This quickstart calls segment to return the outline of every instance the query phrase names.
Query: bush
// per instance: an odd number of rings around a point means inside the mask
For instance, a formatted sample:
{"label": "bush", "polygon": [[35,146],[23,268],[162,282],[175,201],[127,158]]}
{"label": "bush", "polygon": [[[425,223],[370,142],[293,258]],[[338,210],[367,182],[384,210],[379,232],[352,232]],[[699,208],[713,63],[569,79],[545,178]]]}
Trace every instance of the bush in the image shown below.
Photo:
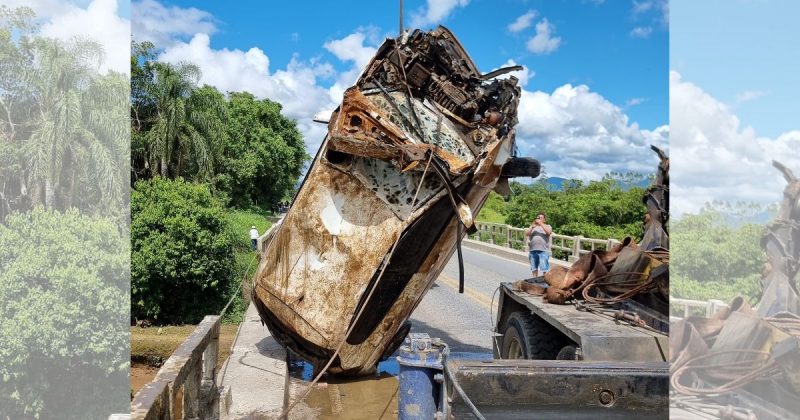
{"label": "bush", "polygon": [[251,226],[256,226],[260,234],[264,234],[271,225],[264,215],[252,211],[234,210],[229,213],[231,235],[234,239],[235,276],[230,285],[230,290],[226,295],[229,299],[236,294],[230,307],[223,318],[224,323],[237,323],[241,322],[249,300],[250,285],[246,284],[242,285],[244,291],[239,294],[237,289],[242,281],[249,282],[255,274],[259,261],[256,253],[252,251],[249,232]]}
{"label": "bush", "polygon": [[586,185],[575,180],[562,191],[552,191],[548,189],[545,182],[539,182],[529,186],[513,183],[512,188],[515,193],[505,210],[507,223],[517,227],[527,228],[539,212],[545,212],[549,223],[556,233],[570,236],[579,235],[592,238],[621,240],[628,235],[639,241],[643,234],[643,220],[646,209],[641,200],[644,193],[643,188],[633,187],[626,190],[610,179],[602,181],[593,181]]}
{"label": "bush", "polygon": [[129,242],[111,221],[84,216],[75,210],[62,213],[37,208],[28,213],[10,215],[0,229],[0,418],[50,418],[79,419],[106,418],[110,412],[126,412],[129,404],[128,385],[128,369],[129,335],[128,322]]}
{"label": "bush", "polygon": [[759,242],[765,227],[747,222],[738,226],[731,226],[720,212],[709,210],[694,215],[688,214],[673,222],[670,241],[672,255],[671,274],[671,294],[676,297],[701,300],[716,299],[727,301],[738,295],[746,296],[752,303],[761,295],[760,272],[767,257]]}
{"label": "bush", "polygon": [[132,246],[131,263],[131,316],[137,320],[148,320],[158,323],[198,323],[204,315],[217,313],[222,309],[234,275],[233,243],[224,209],[220,201],[213,196],[207,185],[187,183],[181,179],[170,180],[157,177],[152,180],[137,182],[131,195],[131,242]]}

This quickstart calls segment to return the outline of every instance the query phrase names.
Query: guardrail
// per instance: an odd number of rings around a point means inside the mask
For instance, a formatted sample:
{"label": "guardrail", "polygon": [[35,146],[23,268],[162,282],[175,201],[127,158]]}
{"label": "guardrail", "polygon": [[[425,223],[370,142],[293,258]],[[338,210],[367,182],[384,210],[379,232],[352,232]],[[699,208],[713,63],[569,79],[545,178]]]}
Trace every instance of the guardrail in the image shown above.
{"label": "guardrail", "polygon": [[[701,313],[707,318],[709,318],[720,309],[729,307],[729,305],[721,300],[713,299],[704,301],[676,298],[670,297],[670,311],[675,318],[684,318]],[[701,311],[692,311],[692,308],[697,308]],[[678,316],[677,314],[681,314],[683,316]]]}
{"label": "guardrail", "polygon": [[214,418],[219,418],[219,393],[217,389],[215,373],[219,349],[220,316],[206,316],[203,320],[163,365],[153,380],[142,388],[135,396],[131,404],[131,419],[136,420]]}
{"label": "guardrail", "polygon": [[[524,251],[526,247],[525,238],[525,229],[515,227],[505,224],[481,222],[475,222],[478,232],[470,236],[471,239]],[[570,236],[553,233],[550,237],[551,249],[566,252],[568,262],[573,262],[583,255],[598,249],[606,250],[621,242],[615,239],[603,239],[587,238],[580,235]]]}

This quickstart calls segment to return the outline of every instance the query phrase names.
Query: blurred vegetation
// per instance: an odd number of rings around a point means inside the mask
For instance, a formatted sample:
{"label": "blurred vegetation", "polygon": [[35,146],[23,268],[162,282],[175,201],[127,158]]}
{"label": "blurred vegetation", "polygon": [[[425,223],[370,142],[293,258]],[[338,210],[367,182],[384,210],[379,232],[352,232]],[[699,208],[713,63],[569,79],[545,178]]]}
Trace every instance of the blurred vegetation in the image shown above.
{"label": "blurred vegetation", "polygon": [[31,9],[0,6],[0,180],[0,298],[0,418],[100,419],[129,409],[128,380],[130,243],[128,239],[129,161],[129,78],[124,74],[101,70],[104,52],[98,43],[81,38],[58,40],[41,37],[37,18]]}
{"label": "blurred vegetation", "polygon": [[[23,214],[11,214],[0,227],[0,351],[0,415],[4,418],[57,418],[72,419],[105,418],[111,413],[125,411],[125,398],[113,398],[114,389],[123,390],[127,387],[129,335],[127,329],[129,301],[128,281],[130,256],[127,239],[122,236],[114,223],[106,219],[82,215],[76,209],[63,213],[38,207]],[[79,385],[81,392],[65,392]]]}
{"label": "blurred vegetation", "polygon": [[701,300],[718,299],[728,302],[737,295],[745,296],[751,303],[755,303],[761,295],[760,277],[763,265],[766,261],[766,255],[759,242],[764,232],[764,225],[740,220],[738,222],[730,219],[731,214],[718,206],[708,206],[697,214],[687,214],[672,223],[670,242],[671,254],[670,292],[673,297]]}

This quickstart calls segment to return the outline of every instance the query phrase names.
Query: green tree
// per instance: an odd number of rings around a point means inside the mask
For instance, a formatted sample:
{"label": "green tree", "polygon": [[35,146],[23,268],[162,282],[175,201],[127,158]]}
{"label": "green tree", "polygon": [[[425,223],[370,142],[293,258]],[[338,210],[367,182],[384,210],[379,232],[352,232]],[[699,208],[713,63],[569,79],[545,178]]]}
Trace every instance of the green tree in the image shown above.
{"label": "green tree", "polygon": [[642,234],[642,225],[645,209],[640,200],[644,192],[640,187],[624,190],[613,180],[607,179],[603,181],[593,181],[586,184],[576,180],[565,183],[563,191],[549,191],[546,182],[538,182],[528,186],[512,183],[512,191],[517,192],[507,204],[505,211],[507,223],[517,227],[527,227],[539,211],[547,214],[548,220],[556,233],[567,235],[581,235],[587,237],[621,239],[626,236],[632,236],[638,239]]}
{"label": "green tree", "polygon": [[0,175],[4,181],[0,187],[0,221],[13,210],[23,211],[40,204],[49,209],[64,209],[75,207],[94,214],[115,214],[122,220],[121,208],[126,204],[128,183],[124,162],[128,162],[127,104],[129,93],[127,77],[112,72],[101,76],[98,71],[104,53],[97,43],[79,39],[66,42],[36,36],[32,11],[24,8],[13,10],[3,7],[0,11],[0,19],[5,24],[0,30],[0,110]]}
{"label": "green tree", "polygon": [[281,104],[267,99],[256,99],[252,94],[245,92],[229,93],[228,110],[228,134],[216,184],[219,189],[228,193],[234,206],[245,207],[257,204],[272,204],[287,197],[301,173],[304,164],[309,158],[306,152],[303,139],[294,122],[281,114]]}
{"label": "green tree", "polygon": [[671,231],[670,244],[672,256],[671,271],[671,293],[677,297],[696,299],[717,299],[728,300],[737,295],[747,296],[753,303],[760,294],[760,272],[767,258],[759,243],[764,231],[764,226],[746,222],[735,227],[726,222],[726,215],[720,212],[706,209],[697,214],[688,214],[673,222]]}
{"label": "green tree", "polygon": [[131,195],[131,242],[132,246],[131,263],[131,316],[137,320],[148,320],[159,323],[198,323],[204,315],[218,312],[224,306],[226,294],[234,275],[233,241],[223,206],[219,199],[215,198],[207,185],[187,183],[182,179],[171,180],[157,177],[136,183]]}
{"label": "green tree", "polygon": [[[127,240],[122,237],[113,222],[81,215],[75,210],[62,213],[37,208],[26,214],[15,214],[8,217],[5,225],[0,225],[0,352],[0,418],[46,418],[79,419],[106,418],[111,412],[125,412],[128,405],[129,334],[126,328],[129,304],[128,280],[130,255]],[[69,391],[80,385],[79,393]]]}
{"label": "green tree", "polygon": [[[195,94],[201,70],[195,65],[190,63],[171,64],[160,62],[152,62],[147,65],[147,69],[152,72],[152,81],[142,86],[152,101],[152,115],[144,115],[140,113],[143,109],[134,108],[133,113],[139,117],[131,122],[140,126],[142,118],[147,118],[148,130],[138,139],[145,142],[144,150],[145,156],[139,157],[150,170],[150,176],[179,177],[190,160],[198,169],[198,176],[206,180],[214,173],[215,152],[220,149],[213,143],[223,135],[224,129],[217,114],[224,113],[224,102],[213,96]],[[138,152],[142,149],[135,147]]]}

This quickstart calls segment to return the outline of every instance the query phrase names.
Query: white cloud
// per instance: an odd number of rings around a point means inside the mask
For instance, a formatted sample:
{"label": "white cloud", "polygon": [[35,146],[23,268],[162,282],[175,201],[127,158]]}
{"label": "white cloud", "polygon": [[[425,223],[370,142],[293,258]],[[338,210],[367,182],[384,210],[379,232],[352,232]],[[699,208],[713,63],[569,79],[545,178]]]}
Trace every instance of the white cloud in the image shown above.
{"label": "white cloud", "polygon": [[507,28],[509,31],[514,33],[519,32],[529,27],[532,23],[533,19],[537,16],[537,12],[535,10],[531,10],[520,16],[513,22],[508,25]]}
{"label": "white cloud", "polygon": [[41,19],[49,20],[54,17],[69,12],[77,7],[71,3],[61,0],[3,0],[2,4],[12,9],[19,7],[29,7],[35,12],[37,17]]}
{"label": "white cloud", "polygon": [[342,99],[345,89],[353,85],[374,55],[377,49],[375,46],[365,45],[365,42],[374,43],[377,41],[376,28],[359,28],[357,31],[341,39],[326,42],[323,47],[343,62],[348,62],[352,63],[351,68],[339,74],[336,81],[329,89],[329,94],[331,101],[338,104]]}
{"label": "white cloud", "polygon": [[[519,80],[518,84],[521,86],[525,86],[530,78],[535,77],[535,72],[529,69],[527,66],[523,65],[522,70],[512,71],[496,78],[498,79],[505,79],[511,76],[515,76]],[[492,70],[493,71],[498,69],[512,66],[516,66],[517,64],[513,59],[509,59],[503,64],[499,67]]]}
{"label": "white cloud", "polygon": [[132,23],[133,38],[138,41],[149,41],[154,43],[157,48],[166,48],[179,39],[187,39],[197,33],[213,34],[216,30],[215,20],[210,13],[193,7],[185,8],[174,6],[167,7],[154,0],[142,0],[131,3]]}
{"label": "white cloud", "polygon": [[283,115],[297,120],[299,128],[305,137],[309,151],[312,155],[324,137],[325,126],[312,122],[313,115],[322,109],[332,110],[336,105],[330,99],[328,90],[318,84],[319,78],[329,77],[333,71],[329,64],[315,61],[303,62],[294,56],[285,68],[271,72],[269,58],[261,49],[253,47],[246,51],[235,49],[222,49],[218,50],[211,48],[209,34],[197,34],[188,42],[177,41],[159,56],[159,60],[174,63],[188,61],[198,65],[202,72],[201,83],[214,86],[223,92],[234,91],[247,91],[260,98],[268,98],[283,104]]}
{"label": "white cloud", "polygon": [[751,101],[758,98],[764,96],[765,92],[758,90],[748,90],[738,94],[736,98],[736,105],[746,102]]}
{"label": "white cloud", "polygon": [[641,1],[633,0],[633,7],[632,11],[634,18],[638,18],[643,15],[652,12],[656,15],[655,20],[659,22],[664,26],[668,26],[669,22],[669,4],[668,0],[645,0]]}
{"label": "white cloud", "polygon": [[630,32],[630,36],[636,38],[648,38],[652,32],[653,28],[648,26],[646,27],[636,27]]}
{"label": "white cloud", "polygon": [[773,158],[785,164],[797,173],[800,168],[800,131],[787,132],[774,139],[758,136],[752,127],[743,127],[738,119],[725,104],[710,95],[697,86],[682,79],[679,73],[672,71],[670,75],[671,144],[673,152],[671,158],[672,205],[674,213],[696,212],[704,203],[716,200],[733,202],[744,201],[766,204],[779,201],[786,182],[771,165]]}
{"label": "white cloud", "polygon": [[105,58],[99,69],[102,73],[110,69],[119,72],[130,73],[130,21],[119,17],[116,0],[93,0],[85,9],[69,4],[54,4],[48,1],[33,2],[27,5],[33,8],[37,15],[46,19],[41,25],[41,35],[67,41],[76,37],[91,39],[101,44],[104,50]]}
{"label": "white cloud", "polygon": [[350,61],[354,62],[356,66],[362,69],[367,65],[375,53],[376,48],[363,45],[367,35],[363,32],[355,32],[341,39],[326,42],[323,47],[334,55],[340,60],[344,62]]}
{"label": "white cloud", "polygon": [[545,17],[542,21],[536,24],[536,35],[527,42],[527,49],[532,52],[538,54],[549,54],[558,49],[561,43],[561,38],[551,36],[555,31],[555,26],[549,23]]}
{"label": "white cloud", "polygon": [[668,148],[669,127],[665,125],[652,130],[643,130],[635,123],[630,123],[626,114],[618,107],[584,85],[575,86],[566,84],[549,93],[538,91],[534,92],[523,90],[518,113],[517,139],[522,154],[538,158],[544,166],[549,176],[554,176],[587,180],[596,180],[611,171],[653,173],[658,161],[655,155],[648,147],[653,144],[664,149]]}
{"label": "white cloud", "polygon": [[419,28],[439,23],[447,18],[452,11],[459,7],[464,7],[468,5],[470,0],[427,0],[426,7],[421,8],[412,14],[412,18],[411,23],[412,27]]}
{"label": "white cloud", "polygon": [[646,101],[646,98],[631,98],[626,101],[625,105],[626,107],[630,107],[638,105]]}
{"label": "white cloud", "polygon": [[[210,34],[197,33],[188,41],[176,40],[159,56],[159,60],[174,63],[188,61],[198,65],[202,73],[200,83],[214,86],[222,92],[235,91],[247,91],[260,98],[268,98],[283,104],[283,114],[296,120],[299,128],[307,143],[308,152],[313,155],[326,134],[326,126],[312,121],[314,115],[321,111],[332,111],[341,101],[344,90],[355,82],[376,51],[374,44],[378,40],[376,28],[360,28],[355,32],[339,39],[326,42],[323,47],[340,60],[351,65],[349,69],[338,74],[331,64],[316,58],[304,61],[295,56],[284,69],[273,70],[268,55],[259,48],[251,48],[247,51],[236,49],[212,49]],[[323,80],[334,78],[334,84],[327,88],[322,86]]]}

